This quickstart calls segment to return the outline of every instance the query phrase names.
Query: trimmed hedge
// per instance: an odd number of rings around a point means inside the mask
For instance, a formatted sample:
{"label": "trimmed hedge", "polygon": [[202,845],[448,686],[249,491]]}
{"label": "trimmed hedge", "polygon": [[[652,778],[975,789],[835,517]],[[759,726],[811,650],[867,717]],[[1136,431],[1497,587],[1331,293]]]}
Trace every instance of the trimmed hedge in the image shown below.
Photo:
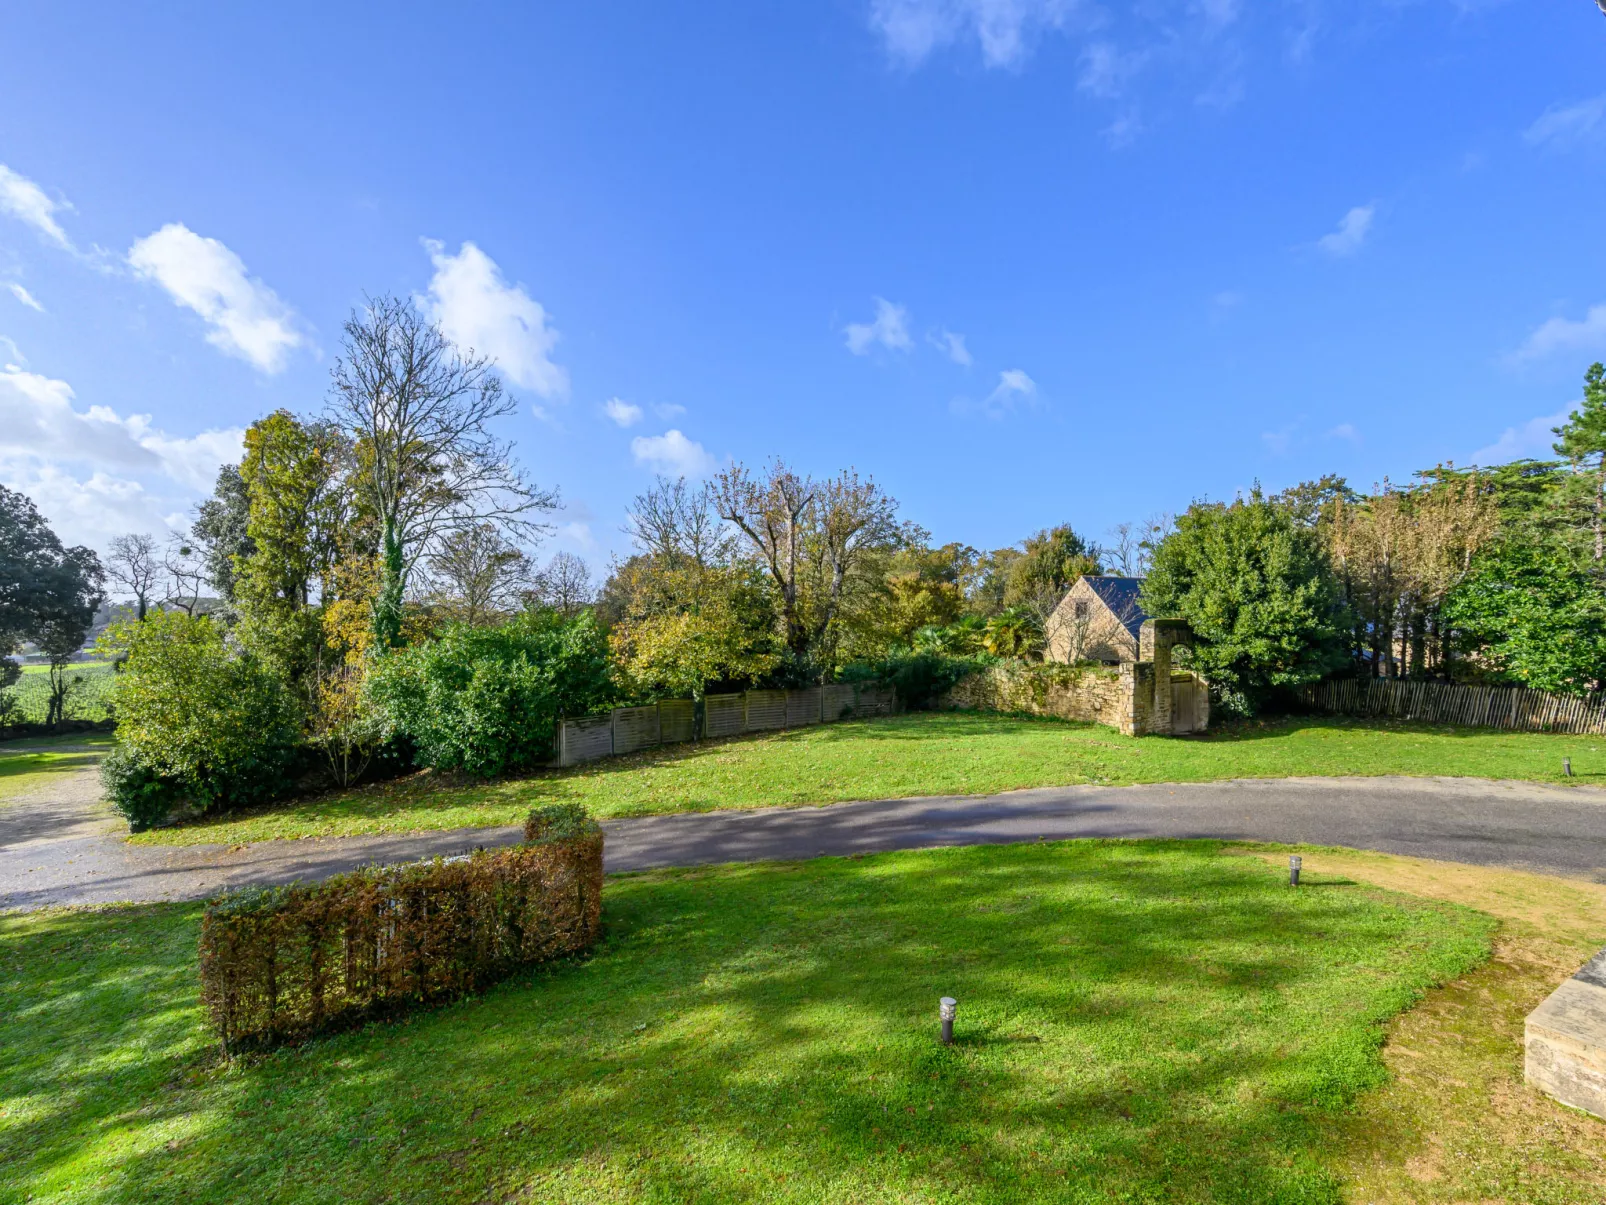
{"label": "trimmed hedge", "polygon": [[269,1047],[374,1018],[479,992],[522,966],[588,949],[600,933],[603,837],[599,826],[577,805],[557,805],[532,812],[523,845],[454,858],[358,871],[315,883],[232,892],[209,903],[202,922],[199,959],[203,1001],[226,1052]]}

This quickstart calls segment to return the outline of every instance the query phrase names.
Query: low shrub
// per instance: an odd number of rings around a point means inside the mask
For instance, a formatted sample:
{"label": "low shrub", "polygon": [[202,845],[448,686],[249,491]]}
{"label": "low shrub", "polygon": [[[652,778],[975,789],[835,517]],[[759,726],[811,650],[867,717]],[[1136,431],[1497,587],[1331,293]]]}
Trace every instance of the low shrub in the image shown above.
{"label": "low shrub", "polygon": [[154,782],[171,783],[171,799],[182,797],[200,811],[264,802],[289,790],[300,762],[300,717],[297,705],[279,681],[251,653],[229,647],[221,630],[209,619],[176,612],[152,612],[144,622],[120,624],[106,638],[110,648],[128,653],[123,671],[115,677],[114,697],[118,718],[117,741],[121,753],[108,786],[135,800],[148,824],[158,796]]}
{"label": "low shrub", "polygon": [[582,716],[614,701],[615,692],[605,639],[588,612],[568,620],[551,610],[535,610],[491,629],[451,623],[435,641],[403,649],[382,658],[369,678],[369,690],[396,732],[413,741],[419,765],[489,777],[546,762],[553,754],[556,723],[560,716]]}
{"label": "low shrub", "polygon": [[480,991],[522,966],[586,950],[600,934],[603,838],[599,825],[573,804],[532,813],[523,845],[461,857],[353,872],[318,883],[233,892],[209,903],[201,923],[200,960],[203,1001],[226,1051],[234,1052],[302,1040],[322,1031]]}
{"label": "low shrub", "polygon": [[928,710],[935,701],[966,676],[994,662],[994,658],[950,656],[933,652],[894,653],[881,661],[856,663],[845,668],[840,675],[842,680],[851,682],[882,681],[892,685],[903,710]]}
{"label": "low shrub", "polygon": [[169,815],[183,794],[179,784],[158,774],[142,762],[132,750],[119,744],[102,759],[99,769],[102,785],[108,800],[127,821],[131,832],[141,832],[161,824]]}

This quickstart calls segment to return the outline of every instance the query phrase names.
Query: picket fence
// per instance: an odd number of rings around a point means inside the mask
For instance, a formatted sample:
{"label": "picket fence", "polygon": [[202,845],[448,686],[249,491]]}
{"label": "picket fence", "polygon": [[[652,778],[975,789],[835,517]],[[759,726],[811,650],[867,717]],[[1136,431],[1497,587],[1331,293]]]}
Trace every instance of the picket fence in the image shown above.
{"label": "picket fence", "polygon": [[1437,682],[1382,679],[1347,679],[1319,683],[1302,689],[1303,701],[1315,710],[1335,714],[1371,717],[1383,716],[1462,726],[1481,726],[1515,730],[1586,734],[1606,734],[1606,693],[1571,696],[1518,687],[1461,685]]}
{"label": "picket fence", "polygon": [[832,685],[799,690],[754,690],[741,693],[705,696],[701,725],[693,699],[664,700],[650,705],[615,709],[610,714],[564,720],[560,725],[558,765],[567,766],[666,744],[832,722],[842,719],[893,714],[897,699],[892,687],[874,683]]}

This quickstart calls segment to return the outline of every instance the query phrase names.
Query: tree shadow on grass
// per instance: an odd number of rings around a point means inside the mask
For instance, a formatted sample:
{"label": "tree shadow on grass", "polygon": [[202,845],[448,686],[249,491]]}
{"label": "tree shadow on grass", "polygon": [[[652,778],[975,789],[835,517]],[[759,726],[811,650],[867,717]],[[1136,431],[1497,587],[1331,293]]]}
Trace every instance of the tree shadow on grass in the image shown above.
{"label": "tree shadow on grass", "polygon": [[[631,876],[609,880],[606,939],[591,959],[525,973],[479,999],[215,1072],[186,977],[194,912],[147,913],[164,942],[123,941],[121,958],[38,984],[26,1018],[45,1018],[55,1062],[37,1054],[15,1073],[52,1090],[0,1140],[32,1155],[18,1166],[30,1187],[44,1170],[94,1159],[108,1176],[105,1200],[232,1199],[248,1184],[265,1199],[833,1200],[909,1198],[1002,1201],[1073,1199],[1236,1200],[1337,1199],[1322,1153],[1323,1122],[1381,1076],[1378,1023],[1430,983],[1463,970],[1486,952],[1487,926],[1469,914],[1355,888],[1294,894],[1261,862],[1214,857],[1214,844],[1083,843],[967,849]],[[140,980],[156,989],[119,1020],[69,1007],[47,1020],[45,996],[73,999]],[[94,920],[50,920],[23,954],[63,941],[98,947]],[[960,999],[955,1047],[937,1044],[936,998]],[[111,1143],[109,1124],[138,1139]]]}

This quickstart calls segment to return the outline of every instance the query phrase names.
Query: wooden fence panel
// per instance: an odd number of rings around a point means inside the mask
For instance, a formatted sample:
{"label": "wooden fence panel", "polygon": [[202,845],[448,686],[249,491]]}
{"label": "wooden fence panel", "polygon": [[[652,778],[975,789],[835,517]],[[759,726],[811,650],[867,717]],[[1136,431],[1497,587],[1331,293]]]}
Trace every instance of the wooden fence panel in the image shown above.
{"label": "wooden fence panel", "polygon": [[743,730],[744,698],[739,694],[711,695],[705,697],[704,735],[707,739],[740,735]]}
{"label": "wooden fence panel", "polygon": [[822,722],[830,723],[853,715],[855,687],[851,684],[833,684],[821,688],[821,714]]}
{"label": "wooden fence panel", "polygon": [[640,707],[614,709],[612,714],[613,724],[613,753],[618,756],[654,746],[660,743],[658,706],[654,704]]}
{"label": "wooden fence panel", "polygon": [[896,710],[896,695],[891,687],[875,685],[861,685],[856,688],[855,696],[854,717],[890,715]]}
{"label": "wooden fence panel", "polygon": [[1606,695],[1567,696],[1521,687],[1451,684],[1428,681],[1370,680],[1328,681],[1304,688],[1301,698],[1315,710],[1331,714],[1410,719],[1458,726],[1585,734],[1606,734]]}
{"label": "wooden fence panel", "polygon": [[675,743],[688,742],[695,739],[695,704],[692,699],[680,700],[665,700],[658,702],[661,743]]}
{"label": "wooden fence panel", "polygon": [[744,730],[750,732],[785,728],[787,721],[787,692],[781,690],[745,691],[746,712]]}
{"label": "wooden fence panel", "polygon": [[613,728],[611,715],[562,721],[560,733],[560,765],[568,766],[609,756],[613,753],[612,739]]}
{"label": "wooden fence panel", "polygon": [[814,725],[821,722],[821,688],[815,688],[786,691],[786,727]]}

